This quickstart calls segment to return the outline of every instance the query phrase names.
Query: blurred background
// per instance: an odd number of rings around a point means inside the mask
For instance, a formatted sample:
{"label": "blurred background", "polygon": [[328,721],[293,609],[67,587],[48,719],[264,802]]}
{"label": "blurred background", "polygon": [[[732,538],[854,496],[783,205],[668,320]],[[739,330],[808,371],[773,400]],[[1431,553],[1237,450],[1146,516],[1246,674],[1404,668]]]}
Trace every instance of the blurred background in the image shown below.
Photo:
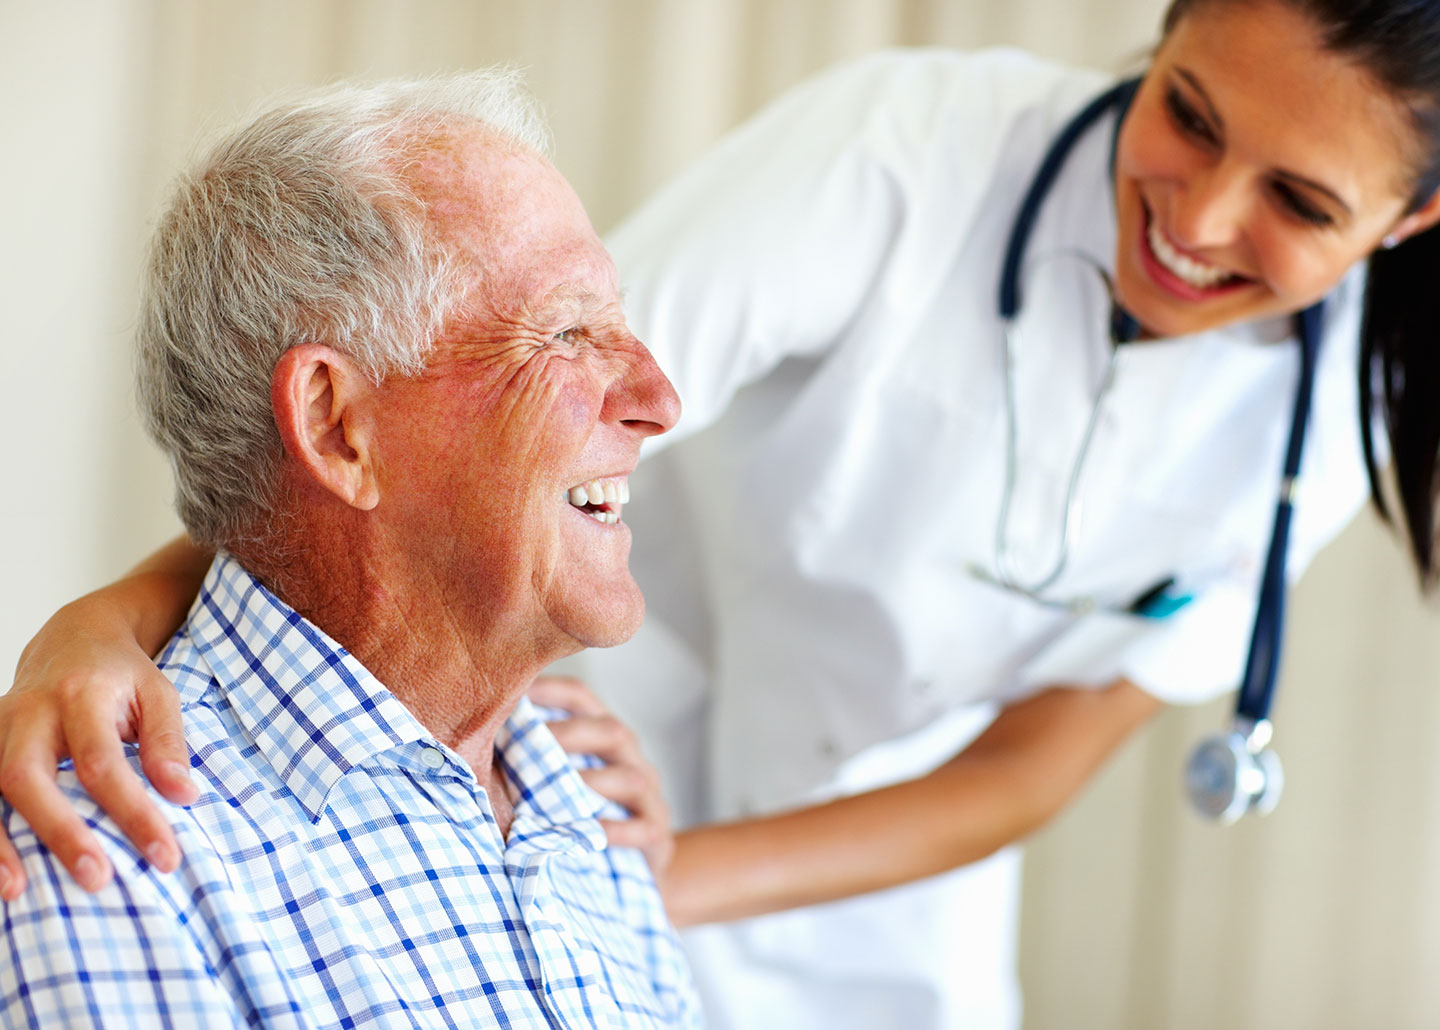
{"label": "blurred background", "polygon": [[[0,142],[0,334],[0,429],[10,466],[0,510],[0,672],[12,670],[22,645],[57,605],[116,575],[176,531],[166,465],[140,431],[131,398],[129,351],[140,257],[162,187],[208,128],[226,123],[273,89],[349,77],[449,70],[502,61],[523,65],[555,128],[558,167],[575,186],[602,232],[733,125],[811,71],[888,45],[1019,46],[1059,60],[1119,71],[1134,68],[1155,36],[1164,0],[280,0],[0,0]],[[1224,831],[1200,822],[1181,805],[1180,769],[1192,740],[1226,721],[1225,705],[1169,713],[1122,754],[1078,803],[1029,849],[1021,936],[1028,1028],[1398,1028],[1440,1025],[1440,687],[1440,612],[1421,603],[1401,551],[1368,512],[1313,565],[1294,597],[1276,744],[1286,760],[1288,796],[1272,817]]]}

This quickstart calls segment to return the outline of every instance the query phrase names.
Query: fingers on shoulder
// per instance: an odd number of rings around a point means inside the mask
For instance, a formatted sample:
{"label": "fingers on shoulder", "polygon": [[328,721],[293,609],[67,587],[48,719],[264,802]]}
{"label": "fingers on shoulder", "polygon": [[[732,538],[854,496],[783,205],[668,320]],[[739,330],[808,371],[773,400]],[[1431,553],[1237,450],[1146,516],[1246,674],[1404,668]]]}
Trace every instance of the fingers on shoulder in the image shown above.
{"label": "fingers on shoulder", "polygon": [[668,806],[654,770],[647,765],[617,765],[613,764],[582,770],[581,776],[592,789],[608,799],[621,805],[635,815],[650,818],[658,818],[667,823],[669,818]]}
{"label": "fingers on shoulder", "polygon": [[640,762],[640,749],[634,732],[627,724],[608,712],[592,716],[577,716],[550,725],[552,731],[566,751],[592,754],[609,763]]}
{"label": "fingers on shoulder", "polygon": [[529,696],[534,703],[547,707],[560,708],[579,716],[598,716],[609,713],[607,707],[582,679],[568,676],[539,676],[531,685]]}

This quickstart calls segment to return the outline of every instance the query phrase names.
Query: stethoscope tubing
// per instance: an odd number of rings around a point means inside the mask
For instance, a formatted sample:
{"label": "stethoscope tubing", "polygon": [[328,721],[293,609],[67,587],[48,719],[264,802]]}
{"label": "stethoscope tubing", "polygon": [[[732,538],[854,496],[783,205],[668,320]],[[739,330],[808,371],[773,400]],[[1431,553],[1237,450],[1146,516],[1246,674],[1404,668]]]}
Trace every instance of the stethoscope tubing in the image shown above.
{"label": "stethoscope tubing", "polygon": [[[1004,335],[1009,458],[997,532],[997,570],[999,583],[1036,598],[1062,574],[1073,543],[1076,487],[1097,412],[1114,370],[1112,363],[1092,414],[1066,497],[1060,556],[1050,572],[1032,587],[1013,581],[1006,529],[1015,476],[1015,400],[1012,379],[1014,324],[1021,307],[1020,273],[1030,237],[1044,201],[1075,144],[1087,130],[1109,112],[1118,110],[1121,121],[1140,84],[1140,78],[1123,80],[1090,101],[1066,125],[1054,139],[1036,171],[1018,209],[1005,250],[998,287],[997,306]],[[1283,632],[1286,585],[1286,562],[1295,491],[1306,437],[1323,322],[1323,299],[1295,316],[1301,358],[1279,496],[1259,588],[1249,650],[1236,701],[1236,724],[1253,726],[1268,722],[1277,684]],[[1116,344],[1133,339],[1139,326],[1117,305],[1110,330]]]}
{"label": "stethoscope tubing", "polygon": [[1236,716],[1253,724],[1268,720],[1278,682],[1286,600],[1286,562],[1290,529],[1294,511],[1294,497],[1299,475],[1312,399],[1323,316],[1321,302],[1301,312],[1297,317],[1301,356],[1301,366],[1271,538],[1265,564],[1247,661],[1236,703]]}
{"label": "stethoscope tubing", "polygon": [[1019,208],[1006,246],[998,288],[998,312],[1003,323],[1012,323],[1021,310],[1020,274],[1026,249],[1043,204],[1072,149],[1082,135],[1105,114],[1113,109],[1126,110],[1140,84],[1140,78],[1131,78],[1120,82],[1093,99],[1067,123],[1051,144],[1034,175]]}
{"label": "stethoscope tubing", "polygon": [[1038,598],[1063,574],[1083,523],[1083,499],[1078,487],[1106,399],[1114,382],[1119,350],[1112,348],[1083,431],[1067,484],[1061,510],[1061,529],[1059,550],[1049,570],[1032,583],[1024,583],[1014,563],[1014,555],[1009,543],[1010,507],[1017,477],[1018,431],[1016,415],[1014,333],[1013,322],[1004,325],[1005,342],[1004,383],[1006,398],[1006,450],[1005,479],[996,527],[995,555],[997,581],[1007,588]]}

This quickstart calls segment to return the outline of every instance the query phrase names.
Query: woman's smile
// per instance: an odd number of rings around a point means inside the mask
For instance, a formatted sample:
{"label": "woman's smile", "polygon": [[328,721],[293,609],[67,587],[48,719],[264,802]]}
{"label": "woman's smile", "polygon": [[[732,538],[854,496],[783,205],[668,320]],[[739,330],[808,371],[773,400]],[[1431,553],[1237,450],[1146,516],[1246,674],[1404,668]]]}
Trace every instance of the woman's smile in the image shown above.
{"label": "woman's smile", "polygon": [[1124,307],[1154,336],[1175,336],[1294,313],[1324,297],[1350,268],[1370,254],[1405,214],[1415,136],[1409,112],[1357,63],[1326,48],[1313,23],[1285,4],[1202,4],[1181,20],[1163,41],[1121,127],[1115,162],[1117,231],[1116,290]]}
{"label": "woman's smile", "polygon": [[1184,301],[1201,302],[1254,284],[1251,280],[1184,251],[1168,239],[1151,212],[1146,208],[1144,220],[1145,231],[1139,248],[1145,270],[1157,285]]}

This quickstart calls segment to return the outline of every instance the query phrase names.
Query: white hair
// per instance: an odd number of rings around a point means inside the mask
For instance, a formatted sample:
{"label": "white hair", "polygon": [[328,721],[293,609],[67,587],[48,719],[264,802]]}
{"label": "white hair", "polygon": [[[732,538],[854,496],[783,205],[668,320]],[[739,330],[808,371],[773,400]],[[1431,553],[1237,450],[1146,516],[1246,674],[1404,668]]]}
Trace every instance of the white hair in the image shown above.
{"label": "white hair", "polygon": [[177,182],[151,241],[137,330],[139,401],[147,429],[170,457],[176,479],[176,508],[193,539],[213,547],[261,539],[279,508],[282,448],[271,409],[271,376],[286,350],[310,342],[324,343],[350,355],[373,380],[420,371],[443,324],[464,300],[464,287],[447,250],[430,232],[424,206],[404,179],[403,168],[433,134],[475,121],[507,141],[548,156],[550,133],[515,70],[501,68],[443,77],[336,86],[273,103],[216,141]]}

